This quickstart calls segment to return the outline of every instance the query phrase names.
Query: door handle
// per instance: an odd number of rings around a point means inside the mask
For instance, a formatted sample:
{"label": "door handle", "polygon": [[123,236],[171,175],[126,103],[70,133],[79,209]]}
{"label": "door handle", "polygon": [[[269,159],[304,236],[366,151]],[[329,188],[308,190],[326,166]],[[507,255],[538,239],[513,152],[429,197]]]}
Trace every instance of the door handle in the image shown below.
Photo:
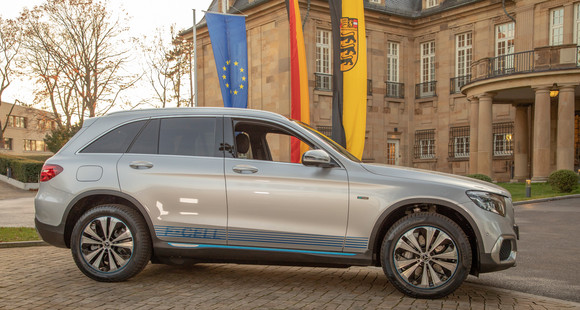
{"label": "door handle", "polygon": [[134,161],[129,164],[130,167],[134,169],[149,169],[153,167],[153,164],[149,162],[145,161]]}
{"label": "door handle", "polygon": [[237,173],[244,174],[250,174],[258,172],[258,168],[248,165],[237,165],[233,167],[233,171]]}

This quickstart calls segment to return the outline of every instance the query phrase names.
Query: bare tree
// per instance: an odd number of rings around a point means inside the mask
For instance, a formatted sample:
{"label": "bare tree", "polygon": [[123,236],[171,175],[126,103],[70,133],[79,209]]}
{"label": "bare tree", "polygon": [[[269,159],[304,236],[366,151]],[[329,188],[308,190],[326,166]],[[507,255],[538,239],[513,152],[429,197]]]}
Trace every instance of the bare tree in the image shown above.
{"label": "bare tree", "polygon": [[165,107],[170,105],[179,107],[187,105],[189,99],[183,95],[184,84],[187,80],[189,72],[191,49],[191,44],[180,37],[176,34],[175,24],[170,27],[170,40],[164,39],[168,36],[160,29],[158,29],[151,42],[147,42],[148,38],[146,37],[141,40],[141,48],[146,56],[145,63],[145,69],[147,82],[155,94],[154,99],[150,102],[153,106],[160,107]]}
{"label": "bare tree", "polygon": [[[127,62],[128,49],[121,49],[124,45],[119,35],[128,29],[122,27],[119,20],[114,20],[103,3],[90,0],[47,0],[46,4],[36,7],[31,11],[25,12],[26,20],[26,38],[27,60],[31,62],[32,70],[37,82],[43,89],[37,93],[37,99],[48,98],[55,115],[64,126],[70,127],[72,117],[76,115],[81,125],[85,117],[92,117],[104,114],[114,106],[121,92],[134,84],[136,78],[121,75],[123,65]],[[57,113],[62,113],[65,120],[60,119]]]}
{"label": "bare tree", "polygon": [[[16,59],[20,49],[21,34],[19,21],[16,20],[4,19],[0,17],[0,106],[3,104],[2,97],[4,92],[11,84],[13,75],[16,73]],[[0,121],[0,146],[4,146],[4,134],[12,109],[11,109],[6,118]]]}

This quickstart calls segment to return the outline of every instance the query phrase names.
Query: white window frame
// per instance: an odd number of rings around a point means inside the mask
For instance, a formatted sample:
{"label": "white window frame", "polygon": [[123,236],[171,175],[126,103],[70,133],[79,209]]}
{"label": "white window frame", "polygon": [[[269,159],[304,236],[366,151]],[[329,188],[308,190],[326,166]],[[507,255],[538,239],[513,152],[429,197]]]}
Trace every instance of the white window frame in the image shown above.
{"label": "white window frame", "polygon": [[473,51],[472,47],[473,41],[472,36],[472,32],[467,32],[460,34],[456,35],[456,66],[455,75],[456,77],[467,76],[471,74],[472,51]]}
{"label": "white window frame", "polygon": [[574,5],[574,33],[575,43],[580,46],[580,3],[578,3]]}
{"label": "white window frame", "polygon": [[420,90],[422,98],[430,95],[434,95],[436,86],[435,83],[428,83],[436,81],[435,64],[435,40],[426,42],[420,44],[421,52],[421,81],[422,85]]}
{"label": "white window frame", "polygon": [[[390,97],[400,97],[400,89],[398,85],[400,79],[399,72],[400,74],[399,65],[400,43],[391,41],[387,41],[387,88],[388,86],[387,93]],[[388,84],[390,83],[398,83],[396,84]]]}
{"label": "white window frame", "polygon": [[434,139],[422,139],[420,140],[419,141],[419,158],[422,159],[431,159],[435,157],[435,153],[434,151],[435,147],[435,143]]}
{"label": "white window frame", "polygon": [[439,0],[425,0],[425,8],[428,9],[439,5]]}
{"label": "white window frame", "polygon": [[468,136],[456,136],[458,137],[454,137],[454,157],[457,158],[465,158],[469,157],[469,149],[470,137]]}
{"label": "white window frame", "polygon": [[511,137],[512,134],[508,133],[495,133],[494,135],[494,139],[493,143],[494,147],[494,156],[510,156],[513,154],[513,150],[510,149],[510,142],[508,138],[509,135]]}
{"label": "white window frame", "polygon": [[[495,54],[496,58],[495,65],[496,70],[501,71],[505,71],[510,70],[514,68],[514,58],[513,54],[515,53],[515,22],[503,23],[505,24],[496,25],[495,29]],[[510,55],[512,56],[505,56]]]}
{"label": "white window frame", "polygon": [[[328,30],[322,29],[316,29],[316,73],[330,75],[332,75],[332,32]],[[320,76],[320,88],[328,89],[332,89],[331,80],[331,76]]]}
{"label": "white window frame", "polygon": [[550,46],[563,45],[564,23],[564,7],[560,7],[550,10]]}
{"label": "white window frame", "polygon": [[387,44],[387,82],[399,83],[399,59],[400,43],[396,42],[388,41]]}

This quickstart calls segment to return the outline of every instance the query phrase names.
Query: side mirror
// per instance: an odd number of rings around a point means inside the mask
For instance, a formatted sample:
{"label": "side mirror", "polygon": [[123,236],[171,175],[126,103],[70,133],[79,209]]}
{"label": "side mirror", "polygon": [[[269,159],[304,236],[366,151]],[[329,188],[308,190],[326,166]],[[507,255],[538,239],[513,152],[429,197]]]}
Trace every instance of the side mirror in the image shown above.
{"label": "side mirror", "polygon": [[323,150],[318,149],[314,150],[310,150],[304,153],[302,157],[302,161],[303,165],[307,166],[330,167],[334,166],[331,161],[329,154]]}

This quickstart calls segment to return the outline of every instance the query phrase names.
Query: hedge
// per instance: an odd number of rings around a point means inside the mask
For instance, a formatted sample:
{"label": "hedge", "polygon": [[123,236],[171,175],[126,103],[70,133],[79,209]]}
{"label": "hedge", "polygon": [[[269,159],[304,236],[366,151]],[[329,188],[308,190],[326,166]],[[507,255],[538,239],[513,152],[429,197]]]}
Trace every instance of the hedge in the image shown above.
{"label": "hedge", "polygon": [[548,182],[552,187],[555,191],[563,193],[571,192],[578,187],[578,180],[579,180],[578,176],[575,172],[568,170],[559,170],[550,174],[549,179],[548,177]]}
{"label": "hedge", "polygon": [[8,177],[8,169],[11,168],[11,178],[15,179],[24,183],[35,183],[39,181],[39,177],[43,164],[43,162],[35,160],[12,156],[6,155],[0,155],[0,174],[7,175]]}
{"label": "hedge", "polygon": [[493,182],[491,178],[491,177],[488,176],[483,174],[470,174],[466,176],[468,177],[484,181],[491,182],[489,183]]}

